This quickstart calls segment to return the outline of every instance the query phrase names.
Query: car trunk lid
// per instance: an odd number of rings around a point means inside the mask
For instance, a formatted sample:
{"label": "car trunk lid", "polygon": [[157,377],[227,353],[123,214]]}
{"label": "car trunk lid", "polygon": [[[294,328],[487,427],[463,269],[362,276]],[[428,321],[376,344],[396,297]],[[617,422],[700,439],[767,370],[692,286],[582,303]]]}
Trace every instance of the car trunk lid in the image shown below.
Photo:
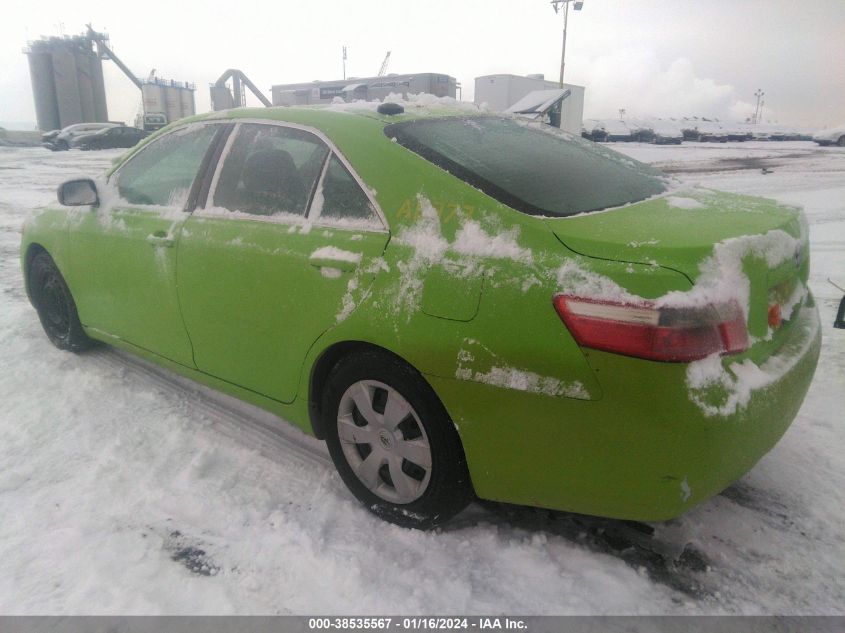
{"label": "car trunk lid", "polygon": [[557,238],[570,250],[589,257],[638,264],[656,265],[682,272],[693,284],[692,291],[665,298],[678,305],[736,299],[745,312],[749,334],[755,339],[769,339],[803,299],[808,272],[807,237],[800,212],[769,200],[697,189],[666,195],[612,210],[567,218],[546,220]]}

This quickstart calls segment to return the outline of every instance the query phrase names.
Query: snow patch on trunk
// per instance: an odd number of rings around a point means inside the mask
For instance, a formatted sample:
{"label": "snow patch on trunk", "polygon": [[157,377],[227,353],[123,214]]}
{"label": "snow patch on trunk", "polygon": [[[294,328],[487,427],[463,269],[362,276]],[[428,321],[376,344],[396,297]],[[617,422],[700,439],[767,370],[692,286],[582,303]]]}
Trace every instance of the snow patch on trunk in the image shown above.
{"label": "snow patch on trunk", "polygon": [[790,372],[805,355],[813,344],[819,331],[820,325],[818,313],[814,307],[802,309],[801,321],[806,324],[799,343],[788,349],[783,349],[759,365],[749,359],[732,363],[724,368],[722,357],[716,354],[689,364],[686,374],[686,382],[691,400],[709,417],[720,416],[727,417],[748,406],[754,392],[770,387]]}
{"label": "snow patch on trunk", "polygon": [[665,198],[667,203],[670,207],[685,209],[694,209],[703,208],[706,206],[694,198],[685,197],[669,196]]}

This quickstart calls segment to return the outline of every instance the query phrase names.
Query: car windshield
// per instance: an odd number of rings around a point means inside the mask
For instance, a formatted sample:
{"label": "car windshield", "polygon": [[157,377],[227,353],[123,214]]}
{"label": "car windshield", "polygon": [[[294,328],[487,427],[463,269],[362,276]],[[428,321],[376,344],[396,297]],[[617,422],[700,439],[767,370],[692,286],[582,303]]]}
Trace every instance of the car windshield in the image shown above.
{"label": "car windshield", "polygon": [[552,128],[544,129],[508,118],[490,117],[422,119],[386,126],[385,133],[399,143],[499,201],[517,210],[528,214],[559,217],[600,210],[635,202],[666,191],[666,177],[652,168],[595,144]]}

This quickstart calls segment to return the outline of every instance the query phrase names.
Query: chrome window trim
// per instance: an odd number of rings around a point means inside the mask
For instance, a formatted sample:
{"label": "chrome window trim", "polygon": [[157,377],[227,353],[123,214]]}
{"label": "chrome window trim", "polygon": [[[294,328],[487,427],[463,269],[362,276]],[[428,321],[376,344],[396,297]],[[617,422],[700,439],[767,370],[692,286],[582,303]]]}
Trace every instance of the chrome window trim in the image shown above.
{"label": "chrome window trim", "polygon": [[329,150],[320,174],[316,191],[321,188],[325,174],[332,156],[336,156],[352,176],[371,204],[381,225],[381,229],[374,226],[360,227],[351,227],[330,221],[324,221],[318,216],[312,218],[311,213],[314,200],[312,196],[305,214],[297,217],[297,221],[293,220],[290,214],[279,216],[239,215],[230,219],[259,221],[287,225],[301,225],[310,224],[321,227],[348,230],[356,232],[389,232],[387,221],[378,203],[370,190],[354,169],[348,160],[332,141],[318,129],[290,122],[264,119],[242,118],[244,119],[220,119],[215,121],[236,124],[229,136],[218,160],[206,200],[194,210],[193,215],[205,218],[226,218],[225,215],[205,212],[209,202],[213,203],[214,197],[223,165],[227,159],[242,124],[253,124],[270,125],[295,129],[314,135],[327,146]]}

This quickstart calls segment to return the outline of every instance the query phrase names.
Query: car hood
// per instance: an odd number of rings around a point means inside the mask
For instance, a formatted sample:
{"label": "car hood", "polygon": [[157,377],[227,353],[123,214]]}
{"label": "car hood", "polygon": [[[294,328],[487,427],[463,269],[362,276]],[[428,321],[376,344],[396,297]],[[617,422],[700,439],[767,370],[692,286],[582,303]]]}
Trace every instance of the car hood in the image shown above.
{"label": "car hood", "polygon": [[561,242],[573,252],[592,257],[625,262],[658,265],[676,270],[693,280],[700,274],[699,264],[713,253],[714,245],[732,238],[749,235],[761,235],[773,230],[781,230],[796,238],[802,235],[802,217],[799,210],[764,199],[699,189],[694,189],[664,195],[620,208],[565,218],[547,219],[549,226]]}

